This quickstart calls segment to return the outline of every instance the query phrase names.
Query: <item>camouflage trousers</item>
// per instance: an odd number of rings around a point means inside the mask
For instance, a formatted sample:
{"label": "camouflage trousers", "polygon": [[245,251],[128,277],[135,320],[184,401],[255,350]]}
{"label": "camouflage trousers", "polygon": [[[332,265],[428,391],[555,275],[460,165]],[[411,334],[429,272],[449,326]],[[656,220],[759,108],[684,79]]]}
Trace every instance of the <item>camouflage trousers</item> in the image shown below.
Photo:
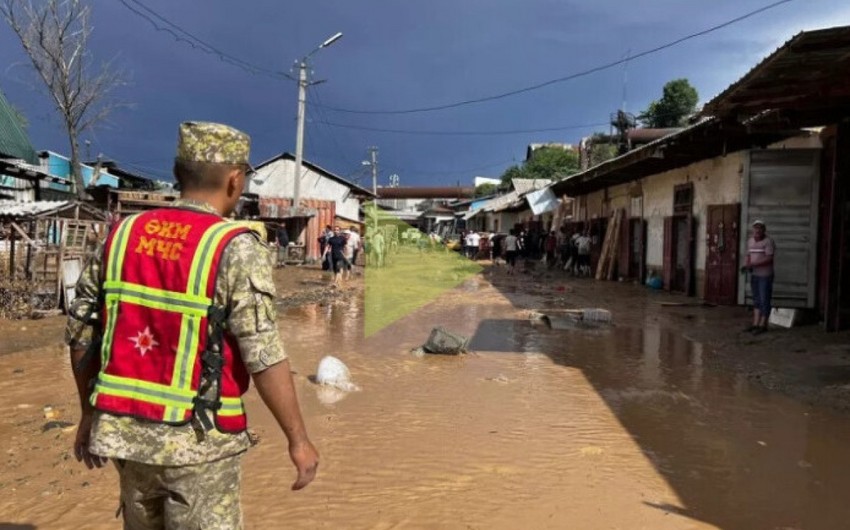
{"label": "camouflage trousers", "polygon": [[242,529],[242,516],[240,503],[241,453],[214,462],[178,467],[150,465],[126,460],[115,461],[120,476],[121,502],[119,511],[123,511],[124,530],[183,529]]}

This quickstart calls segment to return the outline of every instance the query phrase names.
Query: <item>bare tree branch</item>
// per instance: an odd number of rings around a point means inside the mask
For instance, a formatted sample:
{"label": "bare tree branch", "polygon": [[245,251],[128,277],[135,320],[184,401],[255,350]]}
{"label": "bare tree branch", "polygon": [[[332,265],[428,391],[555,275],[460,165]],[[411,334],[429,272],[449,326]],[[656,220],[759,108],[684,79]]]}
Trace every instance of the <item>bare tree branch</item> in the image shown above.
{"label": "bare tree branch", "polygon": [[99,71],[95,71],[89,49],[90,38],[92,34],[91,7],[82,0],[0,0],[0,15],[18,37],[34,71],[41,80],[61,117],[70,142],[72,174],[78,198],[87,198],[79,157],[79,135],[105,121],[111,112],[124,105],[111,99],[111,94],[119,87],[125,84],[124,76],[110,61],[101,65]]}

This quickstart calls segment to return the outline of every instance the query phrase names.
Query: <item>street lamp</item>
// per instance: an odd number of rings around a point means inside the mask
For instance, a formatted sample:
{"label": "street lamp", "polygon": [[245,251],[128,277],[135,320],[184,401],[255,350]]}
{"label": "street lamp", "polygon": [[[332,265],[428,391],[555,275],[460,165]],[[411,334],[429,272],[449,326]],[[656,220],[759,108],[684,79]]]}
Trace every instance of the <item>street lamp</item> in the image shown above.
{"label": "street lamp", "polygon": [[292,207],[294,215],[297,211],[300,200],[300,184],[303,160],[303,153],[304,133],[306,106],[306,90],[309,85],[314,83],[308,82],[307,76],[308,60],[318,51],[331,45],[341,38],[343,34],[339,32],[330,37],[304,57],[298,61],[299,66],[297,124],[295,164],[294,187]]}

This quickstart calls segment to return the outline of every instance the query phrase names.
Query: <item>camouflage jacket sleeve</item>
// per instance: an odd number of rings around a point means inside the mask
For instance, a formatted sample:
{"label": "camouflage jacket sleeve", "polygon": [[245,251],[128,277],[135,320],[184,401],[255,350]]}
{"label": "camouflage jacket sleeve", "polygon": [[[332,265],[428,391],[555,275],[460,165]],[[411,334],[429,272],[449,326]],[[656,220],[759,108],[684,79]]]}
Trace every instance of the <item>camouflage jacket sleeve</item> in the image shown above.
{"label": "camouflage jacket sleeve", "polygon": [[99,307],[98,308],[101,286],[100,280],[103,254],[103,246],[102,244],[89,256],[76,286],[76,296],[69,310],[65,334],[65,343],[74,348],[87,348],[91,342],[94,333],[99,333],[91,323],[100,318]]}
{"label": "camouflage jacket sleeve", "polygon": [[276,291],[272,276],[272,258],[269,248],[254,235],[246,234],[235,237],[224,251],[216,287],[216,298],[228,308],[227,330],[237,339],[244,363],[249,373],[256,373],[287,359],[277,327],[277,316],[275,306]]}

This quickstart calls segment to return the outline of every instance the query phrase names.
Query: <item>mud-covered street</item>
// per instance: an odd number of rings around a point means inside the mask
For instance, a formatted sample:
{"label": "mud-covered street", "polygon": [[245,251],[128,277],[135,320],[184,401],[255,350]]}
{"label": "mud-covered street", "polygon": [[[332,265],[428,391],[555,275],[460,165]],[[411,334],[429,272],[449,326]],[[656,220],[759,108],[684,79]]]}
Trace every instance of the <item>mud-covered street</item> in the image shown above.
{"label": "mud-covered street", "polygon": [[[365,339],[361,279],[339,292],[324,286],[317,270],[284,269],[277,272],[281,297],[279,324],[292,364],[307,426],[323,457],[318,478],[306,491],[290,492],[293,475],[283,436],[253,390],[247,396],[250,422],[261,442],[246,456],[243,467],[243,502],[247,528],[426,528],[829,529],[846,527],[850,508],[843,498],[850,487],[850,457],[845,449],[850,430],[840,375],[847,365],[846,337],[821,335],[807,328],[777,331],[754,339],[738,332],[747,319],[743,309],[659,305],[688,299],[650,293],[639,287],[572,279],[539,273],[507,277],[501,268],[489,268],[433,302]],[[71,373],[61,341],[63,319],[2,322],[0,435],[6,441],[0,471],[0,528],[117,528],[117,476],[112,468],[90,472],[72,458],[70,449],[78,411]],[[590,330],[556,330],[528,318],[532,312],[555,308],[591,306],[612,310],[614,326]],[[338,394],[309,382],[320,358],[331,353],[347,363],[361,392]],[[410,354],[438,324],[471,337],[471,353],[461,356],[417,356]]]}

